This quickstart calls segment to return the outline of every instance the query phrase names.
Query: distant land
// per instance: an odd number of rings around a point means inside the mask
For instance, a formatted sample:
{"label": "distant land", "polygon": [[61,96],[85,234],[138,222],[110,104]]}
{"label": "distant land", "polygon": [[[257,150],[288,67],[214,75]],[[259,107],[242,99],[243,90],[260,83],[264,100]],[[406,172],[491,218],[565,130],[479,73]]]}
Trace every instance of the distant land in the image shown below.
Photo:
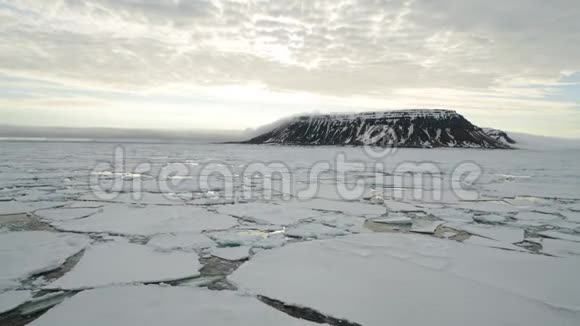
{"label": "distant land", "polygon": [[364,145],[418,148],[452,147],[465,148],[509,149],[517,142],[501,130],[477,127],[455,111],[449,110],[439,110],[419,109],[417,110],[408,110],[358,113],[352,114],[328,114],[300,116],[289,120],[262,134],[250,139],[245,143],[256,144],[318,145],[345,145],[360,146]]}

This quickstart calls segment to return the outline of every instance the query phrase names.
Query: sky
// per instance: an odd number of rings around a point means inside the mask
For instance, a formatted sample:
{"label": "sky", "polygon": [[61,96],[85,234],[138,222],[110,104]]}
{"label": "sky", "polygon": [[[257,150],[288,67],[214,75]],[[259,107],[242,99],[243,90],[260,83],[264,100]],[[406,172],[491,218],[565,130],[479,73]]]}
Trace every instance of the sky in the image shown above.
{"label": "sky", "polygon": [[454,109],[476,125],[541,135],[580,138],[580,2],[576,0],[299,0],[0,0],[0,125],[51,127],[92,127],[182,130],[243,130],[260,126],[290,115],[307,113],[371,111],[412,108]]}

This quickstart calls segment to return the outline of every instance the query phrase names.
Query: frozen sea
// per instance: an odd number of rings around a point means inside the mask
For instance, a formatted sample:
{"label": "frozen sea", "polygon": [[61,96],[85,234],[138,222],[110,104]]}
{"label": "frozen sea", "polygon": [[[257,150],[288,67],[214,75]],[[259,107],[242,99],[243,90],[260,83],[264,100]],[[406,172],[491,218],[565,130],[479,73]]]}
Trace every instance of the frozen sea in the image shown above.
{"label": "frozen sea", "polygon": [[534,325],[580,325],[580,145],[574,142],[527,139],[519,150],[438,149],[368,149],[348,147],[300,147],[264,145],[22,141],[0,141],[0,325],[16,325],[284,325]]}

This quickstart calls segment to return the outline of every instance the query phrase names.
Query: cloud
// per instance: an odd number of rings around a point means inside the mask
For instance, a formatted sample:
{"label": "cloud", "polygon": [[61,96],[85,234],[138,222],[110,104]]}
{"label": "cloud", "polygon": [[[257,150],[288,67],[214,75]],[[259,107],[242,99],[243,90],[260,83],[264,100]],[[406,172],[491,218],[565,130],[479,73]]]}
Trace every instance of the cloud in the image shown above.
{"label": "cloud", "polygon": [[[178,85],[192,88],[234,85],[260,85],[273,92],[308,92],[324,97],[347,97],[398,100],[402,103],[422,103],[432,101],[444,107],[457,103],[456,99],[439,95],[425,90],[443,90],[440,94],[462,94],[464,103],[475,109],[488,104],[491,110],[504,98],[502,110],[519,109],[517,100],[535,101],[533,106],[549,108],[546,99],[561,85],[563,76],[580,70],[580,7],[575,0],[546,1],[534,0],[516,0],[500,3],[484,0],[329,0],[289,1],[241,0],[44,0],[0,0],[0,73],[7,76],[47,81],[94,91],[111,91],[132,93],[148,93]],[[561,103],[554,106],[577,107],[578,103]],[[475,105],[469,105],[470,100],[479,102]]]}

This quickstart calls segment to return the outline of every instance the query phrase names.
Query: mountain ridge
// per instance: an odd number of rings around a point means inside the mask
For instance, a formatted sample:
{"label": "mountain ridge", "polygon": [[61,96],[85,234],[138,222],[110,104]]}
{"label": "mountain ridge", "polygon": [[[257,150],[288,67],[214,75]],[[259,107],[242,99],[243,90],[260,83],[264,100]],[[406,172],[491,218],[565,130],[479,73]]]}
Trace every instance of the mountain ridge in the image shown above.
{"label": "mountain ridge", "polygon": [[255,144],[318,145],[335,145],[399,147],[422,148],[447,147],[470,148],[511,149],[509,140],[513,141],[506,133],[493,129],[488,129],[491,134],[486,133],[486,129],[475,126],[456,111],[446,110],[415,109],[411,110],[385,111],[344,114],[322,114],[298,116],[287,121],[269,131],[245,141],[244,143]]}

